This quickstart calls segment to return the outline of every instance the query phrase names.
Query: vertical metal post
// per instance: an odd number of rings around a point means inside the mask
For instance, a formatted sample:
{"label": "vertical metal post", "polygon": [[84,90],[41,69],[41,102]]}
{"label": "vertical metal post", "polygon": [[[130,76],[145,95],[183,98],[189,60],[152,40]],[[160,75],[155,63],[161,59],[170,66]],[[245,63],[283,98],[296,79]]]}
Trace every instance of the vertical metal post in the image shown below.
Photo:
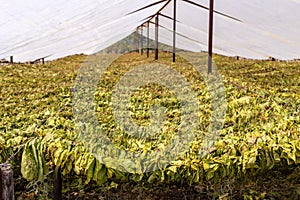
{"label": "vertical metal post", "polygon": [[157,15],[155,19],[155,60],[158,60],[158,35],[159,21],[159,15]]}
{"label": "vertical metal post", "polygon": [[44,58],[42,58],[42,63],[44,66],[45,63]]}
{"label": "vertical metal post", "polygon": [[0,200],[14,200],[14,189],[13,176],[13,172],[10,164],[2,164],[4,165],[0,165]]}
{"label": "vertical metal post", "polygon": [[138,54],[139,50],[139,45],[138,32],[138,28],[140,27],[137,27],[136,30],[135,38],[136,42],[136,51]]}
{"label": "vertical metal post", "polygon": [[176,52],[175,54],[176,48],[176,0],[173,0],[174,5],[173,12],[173,16],[174,14],[173,19],[173,62],[177,61],[176,60]]}
{"label": "vertical metal post", "polygon": [[209,15],[209,36],[208,41],[209,39],[208,44],[208,74],[212,73],[212,56],[213,40],[213,20],[214,14],[213,16],[214,8],[214,0],[210,0]]}
{"label": "vertical metal post", "polygon": [[13,56],[10,56],[10,63],[13,64]]}
{"label": "vertical metal post", "polygon": [[150,26],[150,22],[147,22],[147,58],[149,58],[149,32]]}
{"label": "vertical metal post", "polygon": [[143,26],[141,26],[141,34],[140,38],[141,48],[141,55],[143,55]]}

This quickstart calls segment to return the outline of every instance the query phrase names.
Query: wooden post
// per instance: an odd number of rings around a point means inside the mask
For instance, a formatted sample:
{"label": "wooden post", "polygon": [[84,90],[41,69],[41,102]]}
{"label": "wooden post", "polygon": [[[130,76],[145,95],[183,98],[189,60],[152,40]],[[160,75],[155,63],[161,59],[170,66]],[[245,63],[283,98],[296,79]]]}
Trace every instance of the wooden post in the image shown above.
{"label": "wooden post", "polygon": [[61,169],[58,167],[56,167],[54,173],[54,192],[53,190],[54,196],[54,200],[61,200],[62,198],[62,184]]}
{"label": "wooden post", "polygon": [[42,59],[42,63],[44,66],[45,62],[44,58],[42,58]]}
{"label": "wooden post", "polygon": [[14,200],[14,193],[13,172],[10,164],[4,164],[0,165],[0,196],[1,200]]}
{"label": "wooden post", "polygon": [[174,5],[173,12],[173,16],[174,14],[173,19],[173,62],[177,61],[176,60],[176,51],[175,53],[176,49],[176,0],[173,0]]}
{"label": "wooden post", "polygon": [[155,19],[155,60],[158,60],[158,33],[159,19],[159,15],[157,15]]}
{"label": "wooden post", "polygon": [[147,58],[149,58],[149,39],[150,41],[149,36],[150,23],[148,20],[147,25]]}
{"label": "wooden post", "polygon": [[212,73],[212,56],[213,40],[213,19],[214,15],[213,17],[214,7],[214,0],[210,0],[209,15],[209,31],[208,35],[209,33],[208,44],[208,74]]}
{"label": "wooden post", "polygon": [[10,56],[10,64],[13,64],[13,56]]}

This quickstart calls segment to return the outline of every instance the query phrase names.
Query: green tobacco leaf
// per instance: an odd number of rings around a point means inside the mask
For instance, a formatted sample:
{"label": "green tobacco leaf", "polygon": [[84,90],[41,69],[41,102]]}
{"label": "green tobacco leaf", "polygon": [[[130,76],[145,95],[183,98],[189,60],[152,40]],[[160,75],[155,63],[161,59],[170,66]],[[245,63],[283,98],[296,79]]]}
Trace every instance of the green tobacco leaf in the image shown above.
{"label": "green tobacco leaf", "polygon": [[22,154],[21,167],[21,171],[22,175],[26,180],[31,181],[35,180],[37,178],[38,170],[36,162],[33,155],[32,151],[27,144],[24,149]]}
{"label": "green tobacco leaf", "polygon": [[106,171],[107,173],[106,167],[98,161],[96,161],[96,164],[94,169],[94,173],[93,180],[97,182],[98,185],[101,185],[107,181],[107,176]]}
{"label": "green tobacco leaf", "polygon": [[58,159],[57,157],[57,161],[56,165],[59,166],[63,167],[65,165],[66,161],[71,160],[70,158],[69,160],[69,157],[72,152],[69,152],[69,150],[64,150],[60,155]]}
{"label": "green tobacco leaf", "polygon": [[154,182],[157,178],[156,173],[154,172],[153,171],[147,181],[149,182],[147,183],[151,183],[150,184]]}
{"label": "green tobacco leaf", "polygon": [[207,180],[211,180],[214,176],[214,172],[212,171],[211,171],[206,174],[206,178]]}
{"label": "green tobacco leaf", "polygon": [[90,161],[86,167],[86,169],[85,173],[87,177],[87,180],[84,182],[87,184],[91,181],[94,175],[94,174],[96,159],[94,158],[88,160]]}
{"label": "green tobacco leaf", "polygon": [[44,179],[44,175],[46,175],[46,171],[44,171],[45,165],[44,167],[45,163],[43,160],[44,160],[44,156],[42,150],[41,143],[38,143],[37,146],[37,150],[38,164],[39,162],[38,167],[39,167],[38,170],[38,179],[39,181],[43,181]]}
{"label": "green tobacco leaf", "polygon": [[248,166],[250,166],[251,167],[252,165],[253,167],[256,161],[256,157],[251,157],[248,162],[248,164],[247,162]]}
{"label": "green tobacco leaf", "polygon": [[64,150],[64,148],[62,147],[58,147],[60,148],[56,149],[56,152],[55,150],[53,157],[54,155],[54,160],[56,166],[57,164],[57,163],[61,154]]}
{"label": "green tobacco leaf", "polygon": [[169,170],[175,173],[177,172],[177,166],[171,166],[167,168],[169,169],[167,170]]}

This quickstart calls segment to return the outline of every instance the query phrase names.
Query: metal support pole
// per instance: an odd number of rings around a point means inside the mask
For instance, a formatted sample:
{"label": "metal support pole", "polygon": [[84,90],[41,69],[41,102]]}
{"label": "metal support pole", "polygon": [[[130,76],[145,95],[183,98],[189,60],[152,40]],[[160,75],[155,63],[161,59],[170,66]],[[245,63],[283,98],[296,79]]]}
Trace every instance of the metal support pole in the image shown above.
{"label": "metal support pole", "polygon": [[45,62],[44,58],[42,58],[42,59],[42,63],[44,66]]}
{"label": "metal support pole", "polygon": [[13,64],[13,56],[10,56],[10,64]]}
{"label": "metal support pole", "polygon": [[149,40],[150,40],[149,36],[150,22],[147,22],[147,58],[149,58]]}
{"label": "metal support pole", "polygon": [[141,26],[141,35],[140,39],[141,47],[141,55],[143,55],[143,26]]}
{"label": "metal support pole", "polygon": [[208,74],[212,73],[212,56],[213,40],[213,20],[214,14],[213,16],[214,8],[214,0],[210,0],[209,15],[209,36],[208,41],[209,39],[208,44]]}
{"label": "metal support pole", "polygon": [[4,165],[0,165],[0,200],[14,200],[14,189],[13,176],[13,172],[10,164],[2,164]]}
{"label": "metal support pole", "polygon": [[138,32],[138,26],[136,29],[135,39],[136,41],[136,52],[139,53],[139,45]]}
{"label": "metal support pole", "polygon": [[155,19],[155,60],[158,60],[158,35],[159,21],[159,15],[157,15]]}
{"label": "metal support pole", "polygon": [[173,17],[173,62],[177,61],[176,60],[176,0],[173,0],[174,5],[173,12],[174,16]]}

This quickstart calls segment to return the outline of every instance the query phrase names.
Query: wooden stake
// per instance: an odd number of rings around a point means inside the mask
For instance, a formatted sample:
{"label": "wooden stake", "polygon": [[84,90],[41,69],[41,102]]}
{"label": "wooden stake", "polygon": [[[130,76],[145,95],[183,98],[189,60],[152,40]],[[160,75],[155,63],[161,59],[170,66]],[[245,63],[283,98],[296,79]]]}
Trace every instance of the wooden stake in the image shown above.
{"label": "wooden stake", "polygon": [[0,165],[0,196],[1,200],[14,200],[14,193],[13,176],[13,172],[10,164],[2,164],[4,165]]}
{"label": "wooden stake", "polygon": [[61,200],[62,198],[62,184],[61,169],[58,167],[56,167],[54,173],[54,200]]}

